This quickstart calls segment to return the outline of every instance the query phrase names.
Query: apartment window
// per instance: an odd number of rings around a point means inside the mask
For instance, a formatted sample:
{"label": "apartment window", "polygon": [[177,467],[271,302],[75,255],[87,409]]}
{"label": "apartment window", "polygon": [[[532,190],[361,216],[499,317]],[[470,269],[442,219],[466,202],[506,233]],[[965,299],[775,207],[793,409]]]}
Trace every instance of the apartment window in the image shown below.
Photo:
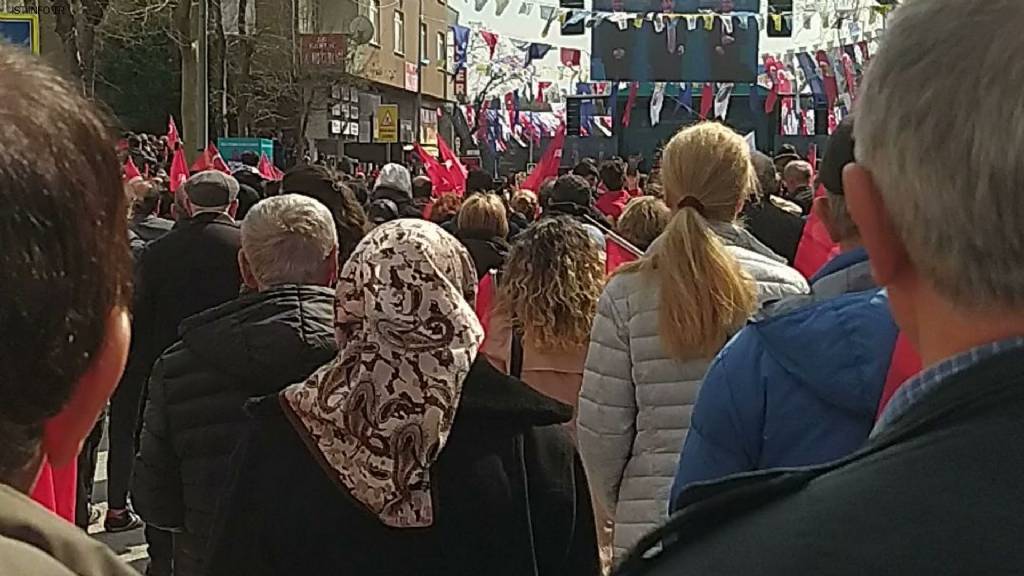
{"label": "apartment window", "polygon": [[381,9],[380,0],[370,0],[370,17],[373,27],[373,33],[371,39],[371,44],[379,46],[380,44]]}
{"label": "apartment window", "polygon": [[396,54],[403,55],[405,54],[405,25],[404,14],[400,11],[396,10],[394,14],[394,24],[393,28],[394,40],[394,51]]}
{"label": "apartment window", "polygon": [[[299,0],[298,6],[299,30],[299,34],[312,34],[317,32],[317,26],[319,18],[319,3],[315,0]],[[249,2],[246,6],[253,5],[256,2]]]}
{"label": "apartment window", "polygon": [[437,65],[441,70],[446,69],[447,65],[447,40],[445,32],[438,32],[436,42]]}
{"label": "apartment window", "polygon": [[419,26],[419,58],[424,61],[424,65],[429,60],[428,43],[428,33],[426,24],[421,22]]}

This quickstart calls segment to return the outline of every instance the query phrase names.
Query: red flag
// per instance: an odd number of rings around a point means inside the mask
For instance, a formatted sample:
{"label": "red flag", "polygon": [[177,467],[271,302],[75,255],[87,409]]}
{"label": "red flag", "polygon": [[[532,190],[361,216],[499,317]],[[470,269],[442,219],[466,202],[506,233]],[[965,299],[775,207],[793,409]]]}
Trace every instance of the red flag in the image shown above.
{"label": "red flag", "polygon": [[453,190],[454,186],[449,180],[448,171],[434,156],[430,154],[418,143],[414,143],[414,149],[423,163],[427,173],[433,186],[433,194],[436,196]]}
{"label": "red flag", "polygon": [[284,174],[273,165],[265,153],[261,153],[260,160],[257,169],[261,176],[265,179],[274,181],[281,180]]}
{"label": "red flag", "polygon": [[487,112],[489,107],[489,100],[485,99],[482,103],[478,111],[478,126],[477,139],[481,144],[486,136],[488,120]]}
{"label": "red flag", "polygon": [[485,337],[488,331],[491,311],[495,290],[493,274],[488,273],[480,281],[478,287],[475,305],[475,310],[484,332]]}
{"label": "red flag", "polygon": [[622,265],[637,260],[638,256],[628,249],[617,242],[614,236],[608,235],[606,238],[606,272],[609,276]]}
{"label": "red flag", "polygon": [[456,192],[460,194],[465,191],[468,170],[450,147],[442,136],[438,133],[438,147],[449,174],[449,179],[454,187]]}
{"label": "red flag", "polygon": [[181,141],[179,135],[173,116],[169,116],[169,120],[167,136],[167,147],[172,150],[175,150],[177,146]]}
{"label": "red flag", "polygon": [[498,38],[497,34],[487,31],[481,29],[480,33],[483,38],[489,49],[490,58],[493,59]]}
{"label": "red flag", "polygon": [[538,84],[538,92],[536,98],[536,102],[541,103],[545,102],[545,93],[550,87],[552,83],[548,81],[539,81]]}
{"label": "red flag", "polygon": [[533,191],[538,192],[542,184],[546,181],[551,178],[557,177],[560,164],[566,131],[563,123],[559,128],[554,137],[549,144],[539,162],[525,180],[521,188]]}
{"label": "red flag", "polygon": [[174,151],[169,173],[169,189],[174,192],[189,178],[189,171],[184,152],[179,145]]}
{"label": "red flag", "polygon": [[818,50],[815,55],[825,89],[829,109],[833,109],[838,98],[838,84],[836,78],[836,74],[831,61],[827,54],[824,50]]}
{"label": "red flag", "polygon": [[[839,253],[839,247],[832,240],[823,222],[822,223],[813,210],[805,223],[803,233],[794,260],[794,267],[806,277],[810,278],[820,270],[822,266]],[[824,194],[823,186],[819,186],[815,194],[816,198]]]}
{"label": "red flag", "polygon": [[902,331],[897,337],[890,364],[877,412],[876,419],[881,416],[892,397],[902,384],[922,370],[922,361],[919,354]]}
{"label": "red flag", "polygon": [[629,127],[631,116],[631,111],[636,101],[638,89],[638,82],[634,81],[630,85],[628,96],[623,117],[623,127]]}
{"label": "red flag", "polygon": [[45,461],[31,495],[32,499],[68,521],[73,522],[75,518],[75,507],[77,488],[77,464],[75,460],[60,468],[55,468]]}
{"label": "red flag", "polygon": [[196,159],[192,166],[190,167],[190,171],[194,173],[213,169],[213,164],[211,159],[207,150],[204,150]]}
{"label": "red flag", "polygon": [[212,165],[212,169],[220,171],[229,174],[231,173],[230,169],[227,165],[216,146],[211,141],[204,152],[209,156]]}
{"label": "red flag", "polygon": [[766,74],[771,84],[770,90],[764,102],[764,110],[766,114],[770,114],[775,108],[779,95],[780,91],[779,72],[781,68],[781,64],[772,55],[765,55],[764,59]]}
{"label": "red flag", "polygon": [[563,65],[571,67],[576,67],[580,65],[581,51],[577,49],[567,48],[560,48],[560,58]]}
{"label": "red flag", "polygon": [[707,119],[708,114],[711,110],[714,104],[714,88],[712,83],[704,83],[701,94],[699,117],[703,120]]}
{"label": "red flag", "polygon": [[140,173],[133,161],[133,160],[130,154],[123,166],[123,181],[129,181],[134,178],[141,177]]}

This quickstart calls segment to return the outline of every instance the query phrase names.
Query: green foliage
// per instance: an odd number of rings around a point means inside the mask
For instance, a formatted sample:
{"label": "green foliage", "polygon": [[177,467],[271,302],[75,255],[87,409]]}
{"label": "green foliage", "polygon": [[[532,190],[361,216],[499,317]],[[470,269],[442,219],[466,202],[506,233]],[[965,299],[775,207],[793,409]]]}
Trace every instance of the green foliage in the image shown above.
{"label": "green foliage", "polygon": [[123,129],[142,132],[161,133],[166,131],[168,115],[179,115],[181,84],[180,67],[177,63],[178,51],[164,29],[156,28],[129,39],[109,35],[103,39],[97,55],[97,70],[99,78],[96,84],[96,97],[106,105],[121,123]]}

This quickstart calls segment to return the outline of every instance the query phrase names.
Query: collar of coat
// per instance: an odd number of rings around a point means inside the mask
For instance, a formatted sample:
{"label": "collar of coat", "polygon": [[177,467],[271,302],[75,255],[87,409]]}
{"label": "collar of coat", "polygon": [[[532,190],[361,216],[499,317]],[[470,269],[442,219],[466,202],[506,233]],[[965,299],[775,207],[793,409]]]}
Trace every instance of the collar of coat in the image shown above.
{"label": "collar of coat", "polygon": [[494,419],[524,423],[533,426],[541,426],[566,423],[572,418],[573,409],[536,391],[521,381],[497,370],[483,356],[478,356],[464,382],[462,394],[456,418],[463,417]]}

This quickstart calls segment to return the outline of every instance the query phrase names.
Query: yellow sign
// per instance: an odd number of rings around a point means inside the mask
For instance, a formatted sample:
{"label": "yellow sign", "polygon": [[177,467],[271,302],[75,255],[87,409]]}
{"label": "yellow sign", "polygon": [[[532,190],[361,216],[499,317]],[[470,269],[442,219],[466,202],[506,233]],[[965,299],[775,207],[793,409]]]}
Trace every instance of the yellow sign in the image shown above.
{"label": "yellow sign", "polygon": [[398,105],[392,104],[379,105],[376,110],[375,118],[377,141],[383,143],[397,143],[399,139],[399,112]]}

